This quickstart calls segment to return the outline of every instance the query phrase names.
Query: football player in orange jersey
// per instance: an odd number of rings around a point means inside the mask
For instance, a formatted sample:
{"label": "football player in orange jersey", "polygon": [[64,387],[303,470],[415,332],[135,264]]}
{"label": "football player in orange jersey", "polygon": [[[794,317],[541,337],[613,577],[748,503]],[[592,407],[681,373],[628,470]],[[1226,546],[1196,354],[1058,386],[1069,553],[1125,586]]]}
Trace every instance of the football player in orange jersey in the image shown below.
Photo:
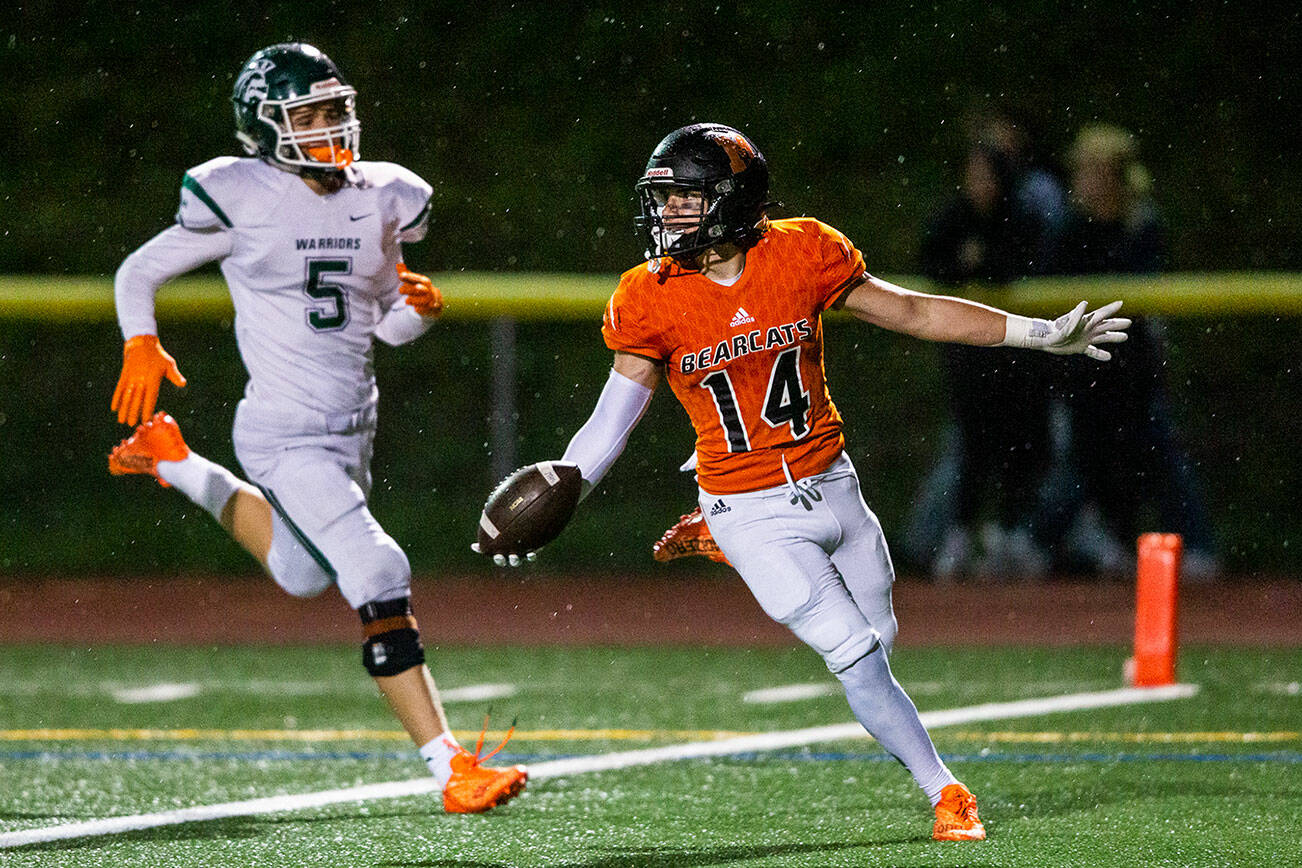
{"label": "football player in orange jersey", "polygon": [[840,232],[812,218],[769,220],[767,162],[754,144],[737,130],[716,124],[695,124],[672,132],[657,146],[636,189],[641,206],[637,224],[647,244],[646,262],[626,272],[604,311],[603,334],[615,361],[593,414],[568,445],[564,458],[579,465],[588,492],[617,458],[663,377],[684,406],[695,427],[699,504],[713,537],[765,610],[820,654],[845,688],[850,707],[869,734],[907,767],[935,809],[933,836],[942,840],[978,840],[986,837],[973,796],[940,760],[912,702],[892,676],[887,659],[897,630],[891,597],[893,568],[879,522],[863,501],[854,467],[844,449],[842,422],[824,379],[821,313],[838,308],[881,327],[931,340],[991,346],[1014,346],[1111,358],[1099,345],[1123,341],[1130,321],[1112,317],[1120,302],[1087,313],[1083,304],[1054,322],[1016,316],[970,301],[909,291],[868,275],[860,252]]}

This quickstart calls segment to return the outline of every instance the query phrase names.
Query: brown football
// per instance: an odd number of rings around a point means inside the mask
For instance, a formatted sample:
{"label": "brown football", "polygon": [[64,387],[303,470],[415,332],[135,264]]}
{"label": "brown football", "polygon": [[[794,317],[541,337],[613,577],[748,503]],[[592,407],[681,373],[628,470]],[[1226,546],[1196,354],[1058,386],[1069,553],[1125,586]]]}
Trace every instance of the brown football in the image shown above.
{"label": "brown football", "polygon": [[582,482],[580,470],[575,463],[560,461],[545,461],[524,467],[511,474],[492,491],[485,505],[479,522],[478,543],[480,551],[485,554],[522,554],[536,550],[556,538],[571,518],[579,502]]}

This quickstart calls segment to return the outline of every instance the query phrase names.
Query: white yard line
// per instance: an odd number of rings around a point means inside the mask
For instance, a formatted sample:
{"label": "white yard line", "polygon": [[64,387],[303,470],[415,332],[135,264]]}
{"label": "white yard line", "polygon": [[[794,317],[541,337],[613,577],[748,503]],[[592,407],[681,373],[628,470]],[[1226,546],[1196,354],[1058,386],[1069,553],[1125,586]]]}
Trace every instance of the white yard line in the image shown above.
{"label": "white yard line", "polygon": [[444,703],[482,701],[513,696],[518,690],[514,684],[487,684],[469,685],[460,688],[440,689],[440,697]]}
{"label": "white yard line", "polygon": [[[376,784],[293,795],[287,795],[29,829],[0,834],[0,849],[68,839],[105,835],[178,824],[306,809],[339,803],[419,795],[438,790],[432,777]],[[795,747],[816,743],[869,737],[857,722],[788,731],[542,762],[530,767],[530,778],[536,780],[712,756],[724,756]],[[1188,698],[1198,693],[1198,685],[1176,685],[1159,688],[1133,688],[997,703],[921,713],[922,722],[929,728],[1063,712]]]}
{"label": "white yard line", "polygon": [[[530,767],[530,777],[542,778],[618,769],[684,759],[750,753],[802,746],[823,742],[870,738],[859,723],[854,722],[780,732],[743,736],[711,742],[700,742],[544,762]],[[1198,689],[1197,685],[1175,685],[1170,687],[1145,689],[1133,688],[981,705],[919,713],[920,720],[928,729],[952,725],[1040,715],[1055,712],[1080,710],[1184,698],[1194,695]]]}
{"label": "white yard line", "polygon": [[[375,689],[373,682],[363,678],[341,682],[319,681],[279,681],[264,679],[241,682],[204,682],[203,687],[207,691],[274,696],[311,696],[344,695],[351,696],[374,695]],[[512,696],[519,692],[517,685],[502,683],[484,683],[444,689],[440,687],[440,696],[444,702],[468,702],[488,700]]]}
{"label": "white yard line", "polygon": [[1254,691],[1287,696],[1297,696],[1302,695],[1302,685],[1298,681],[1286,682],[1270,682],[1254,685]]}
{"label": "white yard line", "polygon": [[[748,704],[775,704],[810,700],[843,695],[843,689],[837,681],[792,684],[753,690],[743,694],[742,701]],[[958,691],[953,683],[942,681],[923,681],[905,683],[905,690],[912,697],[934,695],[942,693],[961,694],[965,692],[985,693],[990,691],[992,683],[988,681],[970,681],[958,686]],[[1057,681],[1029,682],[1022,685],[1024,691],[1032,694],[1049,692],[1080,691],[1089,688],[1097,690],[1106,688],[1107,682],[1100,681],[1092,683],[1079,681]],[[1298,685],[1294,684],[1294,693]]]}
{"label": "white yard line", "polygon": [[[306,696],[367,695],[374,694],[376,686],[357,678],[357,682],[346,685],[320,681],[303,681],[289,682],[261,681],[230,683],[212,682],[162,683],[158,685],[134,686],[104,685],[118,703],[167,703],[179,699],[187,699],[205,692],[223,692],[269,696]],[[517,694],[518,688],[513,685],[467,685],[463,687],[452,687],[439,692],[445,703],[475,703],[489,699],[500,699]],[[43,682],[34,692],[51,692],[56,687]],[[4,692],[15,692],[7,685]],[[89,695],[99,691],[89,690]]]}
{"label": "white yard line", "polygon": [[113,698],[119,703],[128,704],[155,703],[169,702],[196,696],[202,691],[198,683],[160,683],[141,687],[116,689],[112,691]]}
{"label": "white yard line", "polygon": [[799,701],[842,693],[843,689],[837,681],[831,681],[826,683],[796,684],[753,690],[742,695],[742,702],[749,704],[772,704]]}
{"label": "white yard line", "polygon": [[[937,695],[942,694],[985,693],[997,687],[1007,686],[1005,682],[988,679],[972,679],[957,685],[947,681],[914,681],[902,682],[905,692],[912,697]],[[1029,695],[1036,695],[1049,693],[1080,692],[1106,690],[1116,680],[1098,679],[1089,680],[1081,679],[1070,680],[1018,681],[1018,689]]]}

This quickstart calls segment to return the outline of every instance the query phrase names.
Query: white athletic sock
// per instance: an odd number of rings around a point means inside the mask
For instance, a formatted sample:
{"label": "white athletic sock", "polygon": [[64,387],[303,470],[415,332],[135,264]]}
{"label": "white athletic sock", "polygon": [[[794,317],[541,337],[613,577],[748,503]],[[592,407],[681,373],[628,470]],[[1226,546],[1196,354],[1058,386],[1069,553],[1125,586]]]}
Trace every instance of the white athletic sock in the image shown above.
{"label": "white athletic sock", "polygon": [[192,451],[186,458],[180,461],[159,461],[157,467],[159,476],[219,521],[223,507],[243,484],[237,477],[225,468],[206,459]]}
{"label": "white athletic sock", "polygon": [[837,675],[845,687],[848,702],[856,718],[877,741],[909,770],[933,807],[938,803],[942,788],[958,781],[939,757],[912,701],[893,677],[883,647],[879,647]]}
{"label": "white athletic sock", "polygon": [[441,788],[445,787],[452,774],[451,759],[461,748],[450,731],[445,733],[419,748],[419,752]]}

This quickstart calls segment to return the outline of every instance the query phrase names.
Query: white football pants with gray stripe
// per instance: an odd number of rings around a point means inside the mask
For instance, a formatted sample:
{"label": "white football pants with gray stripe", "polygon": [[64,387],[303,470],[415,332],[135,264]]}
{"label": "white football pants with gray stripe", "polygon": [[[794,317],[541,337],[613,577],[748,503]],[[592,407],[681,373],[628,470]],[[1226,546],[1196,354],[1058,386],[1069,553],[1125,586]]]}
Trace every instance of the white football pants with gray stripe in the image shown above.
{"label": "white football pants with gray stripe", "polygon": [[863,500],[852,461],[843,453],[826,472],[773,488],[737,495],[711,495],[701,490],[699,502],[713,536],[768,615],[783,624],[817,652],[842,683],[855,718],[891,754],[907,767],[934,807],[943,788],[957,780],[940,759],[912,703],[889,670],[888,655],[898,630],[891,599],[894,572],[880,524]]}
{"label": "white football pants with gray stripe", "polygon": [[236,454],[249,480],[259,486],[273,507],[273,540],[267,563],[276,582],[290,594],[302,597],[315,596],[334,582],[354,610],[369,602],[409,596],[410,568],[407,556],[372,516],[366,503],[371,485],[370,469],[376,420],[374,404],[352,414],[324,414],[296,407],[267,408],[244,399],[237,407],[233,436]]}
{"label": "white football pants with gray stripe", "polygon": [[890,652],[898,628],[891,600],[894,571],[879,521],[863,501],[853,463],[844,452],[826,471],[790,484],[743,494],[713,495],[700,490],[699,504],[712,535],[765,611],[773,619],[785,625],[823,657],[832,673],[843,671],[865,655],[879,642]]}

